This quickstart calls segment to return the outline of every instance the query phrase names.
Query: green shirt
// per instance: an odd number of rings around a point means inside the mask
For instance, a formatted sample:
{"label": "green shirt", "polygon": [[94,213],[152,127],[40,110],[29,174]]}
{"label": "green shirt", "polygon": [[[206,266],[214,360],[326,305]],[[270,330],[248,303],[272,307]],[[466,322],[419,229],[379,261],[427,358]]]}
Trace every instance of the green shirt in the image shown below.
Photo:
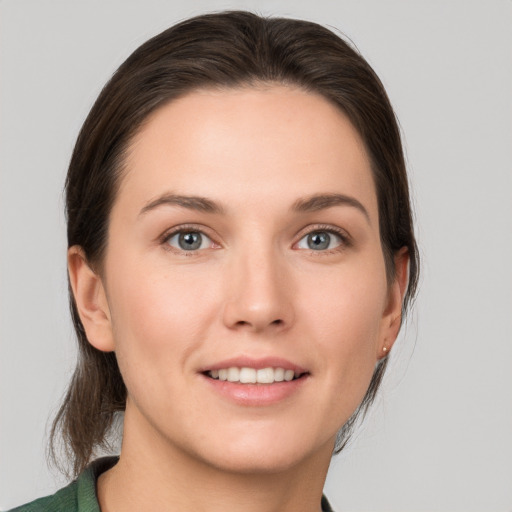
{"label": "green shirt", "polygon": [[[50,496],[40,498],[32,502],[13,509],[7,512],[101,512],[99,506],[96,493],[96,482],[100,474],[114,466],[118,462],[118,457],[106,457],[97,460],[90,464],[78,478],[67,486]],[[322,512],[333,512],[325,496],[322,496]]]}
{"label": "green shirt", "polygon": [[40,498],[32,502],[13,509],[7,512],[101,512],[99,506],[96,493],[96,481],[100,474],[109,469],[117,463],[118,457],[106,457],[97,460],[92,463],[81,473],[77,479],[51,496]]}

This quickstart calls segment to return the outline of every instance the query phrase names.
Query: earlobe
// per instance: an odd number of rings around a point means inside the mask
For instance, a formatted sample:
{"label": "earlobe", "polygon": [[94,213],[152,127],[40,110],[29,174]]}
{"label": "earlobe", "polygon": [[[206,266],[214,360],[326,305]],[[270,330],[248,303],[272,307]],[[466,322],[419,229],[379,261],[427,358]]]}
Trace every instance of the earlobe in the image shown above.
{"label": "earlobe", "polygon": [[405,246],[396,254],[394,259],[395,269],[395,278],[389,289],[388,299],[385,311],[383,316],[382,329],[377,357],[379,360],[388,355],[398,335],[400,329],[402,318],[402,306],[408,283],[408,276],[409,254],[408,250]]}
{"label": "earlobe", "polygon": [[75,246],[68,249],[68,269],[70,282],[78,312],[90,344],[99,350],[106,352],[113,351],[114,347],[112,328],[109,308],[104,287],[100,276],[92,270],[87,261],[81,247]]}

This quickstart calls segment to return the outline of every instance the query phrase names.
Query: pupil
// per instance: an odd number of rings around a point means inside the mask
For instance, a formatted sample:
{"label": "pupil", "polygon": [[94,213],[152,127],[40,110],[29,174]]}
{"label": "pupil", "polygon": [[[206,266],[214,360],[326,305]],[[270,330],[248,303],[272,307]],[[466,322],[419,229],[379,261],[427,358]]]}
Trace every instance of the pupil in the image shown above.
{"label": "pupil", "polygon": [[320,250],[327,249],[329,245],[330,241],[330,237],[328,233],[322,232],[324,233],[313,233],[308,236],[308,245],[310,249],[316,250]]}
{"label": "pupil", "polygon": [[184,250],[192,250],[200,248],[201,244],[201,237],[200,233],[191,232],[189,233],[184,233],[179,236],[179,243],[180,247]]}

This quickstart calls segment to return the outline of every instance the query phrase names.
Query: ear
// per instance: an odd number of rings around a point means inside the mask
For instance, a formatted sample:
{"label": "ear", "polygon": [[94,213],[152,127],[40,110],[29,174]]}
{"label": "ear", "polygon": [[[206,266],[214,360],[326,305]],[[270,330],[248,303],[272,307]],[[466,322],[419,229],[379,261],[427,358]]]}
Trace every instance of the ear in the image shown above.
{"label": "ear", "polygon": [[405,246],[394,256],[395,274],[394,279],[389,288],[386,306],[381,324],[381,333],[379,345],[377,349],[377,358],[380,359],[386,356],[391,349],[398,335],[400,329],[402,318],[402,306],[408,283],[408,276],[409,254],[408,250]]}
{"label": "ear", "polygon": [[81,247],[73,246],[68,251],[68,269],[70,281],[77,309],[89,343],[97,349],[105,352],[114,351],[114,345],[110,312],[104,287],[100,276],[92,270],[88,263]]}

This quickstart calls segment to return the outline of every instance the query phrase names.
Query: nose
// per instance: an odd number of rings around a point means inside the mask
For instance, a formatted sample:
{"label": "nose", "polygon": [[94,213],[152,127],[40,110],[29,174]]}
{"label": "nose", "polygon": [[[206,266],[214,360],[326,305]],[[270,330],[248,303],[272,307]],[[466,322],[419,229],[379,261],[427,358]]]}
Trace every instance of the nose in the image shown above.
{"label": "nose", "polygon": [[252,332],[280,332],[286,330],[292,325],[294,318],[294,311],[292,302],[293,290],[293,284],[283,256],[281,257],[269,248],[263,250],[259,248],[255,250],[247,250],[237,255],[233,255],[226,273],[226,283],[227,295],[223,315],[224,324],[231,329],[244,330]]}

